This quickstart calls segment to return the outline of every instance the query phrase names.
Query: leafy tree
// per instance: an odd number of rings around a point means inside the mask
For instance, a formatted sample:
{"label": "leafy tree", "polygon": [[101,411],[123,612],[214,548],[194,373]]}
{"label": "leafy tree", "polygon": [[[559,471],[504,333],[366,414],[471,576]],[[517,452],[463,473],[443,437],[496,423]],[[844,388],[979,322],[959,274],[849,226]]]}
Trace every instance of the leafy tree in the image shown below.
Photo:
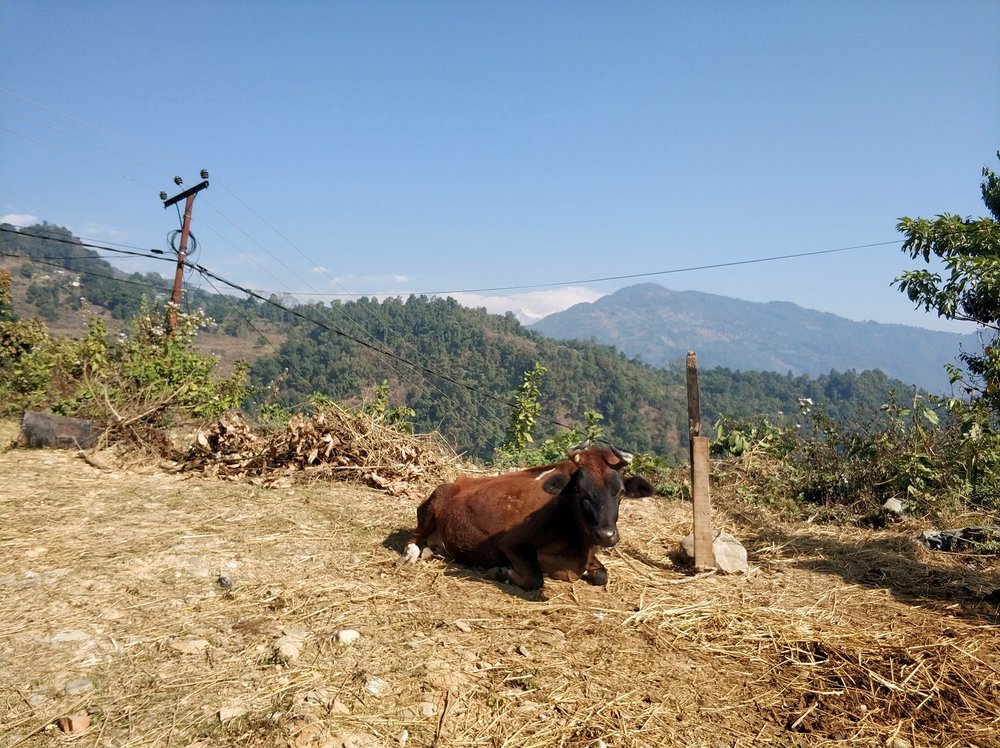
{"label": "leafy tree", "polygon": [[0,271],[0,322],[15,320],[10,293],[10,274],[6,271]]}
{"label": "leafy tree", "polygon": [[992,217],[968,218],[946,213],[934,218],[901,218],[896,228],[907,236],[902,247],[911,257],[929,263],[932,255],[943,261],[945,275],[925,269],[910,270],[897,277],[894,282],[914,302],[928,311],[935,310],[940,317],[974,322],[981,326],[982,351],[964,351],[959,358],[966,366],[965,372],[956,366],[949,366],[952,382],[962,384],[968,393],[985,401],[994,413],[1000,413],[1000,340],[997,335],[1000,330],[1000,178],[984,165],[981,187],[983,201]]}
{"label": "leafy tree", "polygon": [[515,451],[523,449],[530,443],[534,441],[532,435],[536,421],[542,409],[539,401],[541,381],[547,370],[540,364],[536,363],[533,369],[525,372],[522,382],[518,387],[514,395],[515,406],[512,411],[508,428],[505,448]]}

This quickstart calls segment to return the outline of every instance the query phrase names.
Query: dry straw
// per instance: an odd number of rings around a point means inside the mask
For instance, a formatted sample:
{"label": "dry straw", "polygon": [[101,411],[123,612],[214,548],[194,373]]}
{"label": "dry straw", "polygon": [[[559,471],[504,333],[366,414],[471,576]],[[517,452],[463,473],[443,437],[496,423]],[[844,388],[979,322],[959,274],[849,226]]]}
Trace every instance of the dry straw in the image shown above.
{"label": "dry straw", "polygon": [[[716,491],[716,520],[746,542],[753,566],[746,576],[691,575],[673,559],[678,542],[690,529],[689,504],[657,498],[622,506],[622,545],[604,556],[611,575],[607,588],[549,581],[540,593],[524,593],[438,559],[411,566],[396,563],[424,489],[397,494],[339,480],[337,452],[311,451],[334,430],[305,422],[270,442],[248,439],[239,461],[204,459],[196,473],[148,468],[100,470],[64,452],[9,450],[0,455],[0,746],[314,747],[349,746],[610,746],[1000,746],[1000,642],[996,607],[980,601],[996,585],[997,565],[923,551],[910,541],[914,528],[880,532],[781,524],[759,512],[738,511],[724,490]],[[365,447],[380,477],[408,482],[381,448]],[[91,727],[79,734],[60,733],[58,718],[89,713]],[[293,481],[290,466],[316,467],[325,480]],[[337,642],[344,629],[361,634],[351,645]],[[357,425],[356,458],[367,435]],[[113,455],[98,454],[95,463],[114,465]],[[241,438],[233,424],[222,440]],[[411,461],[428,475],[438,468]]]}

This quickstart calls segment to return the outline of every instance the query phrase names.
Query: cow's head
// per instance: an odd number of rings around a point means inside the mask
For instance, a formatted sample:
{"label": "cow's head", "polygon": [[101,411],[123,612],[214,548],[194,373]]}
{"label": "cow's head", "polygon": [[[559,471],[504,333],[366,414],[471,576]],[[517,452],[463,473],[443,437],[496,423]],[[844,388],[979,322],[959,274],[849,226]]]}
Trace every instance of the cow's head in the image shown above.
{"label": "cow's head", "polygon": [[619,542],[617,523],[620,499],[624,495],[636,496],[650,495],[651,491],[644,493],[645,487],[651,488],[646,480],[640,479],[641,484],[631,480],[623,481],[619,471],[630,463],[633,456],[612,447],[570,452],[569,458],[572,463],[570,470],[556,472],[549,476],[543,485],[545,491],[554,495],[562,494],[571,498],[580,528],[595,544],[605,547],[612,547]]}

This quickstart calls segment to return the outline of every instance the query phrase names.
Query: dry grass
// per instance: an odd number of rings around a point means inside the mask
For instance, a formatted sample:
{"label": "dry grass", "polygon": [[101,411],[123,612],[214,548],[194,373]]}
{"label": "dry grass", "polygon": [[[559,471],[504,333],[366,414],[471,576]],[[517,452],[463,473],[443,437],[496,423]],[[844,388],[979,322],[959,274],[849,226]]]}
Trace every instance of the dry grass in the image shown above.
{"label": "dry grass", "polygon": [[[402,539],[415,520],[416,499],[330,481],[269,487],[165,472],[153,467],[102,471],[67,452],[7,450],[0,457],[0,748],[19,746],[388,746],[434,746],[668,746],[837,745],[1000,746],[1000,638],[996,608],[978,600],[998,585],[996,566],[971,566],[969,558],[920,551],[910,540],[915,528],[886,532],[779,526],[763,515],[724,510],[726,497],[718,497],[717,519],[746,543],[754,566],[742,577],[688,576],[671,557],[690,520],[686,504],[650,499],[622,505],[622,546],[604,556],[612,578],[606,589],[548,580],[542,593],[525,593],[484,580],[478,573],[434,560],[409,567],[396,564]],[[55,719],[88,712],[92,726],[83,733],[62,734]],[[335,634],[344,628],[361,632],[355,644],[338,645]],[[67,696],[65,684],[84,677],[93,688]],[[276,649],[289,641],[300,654],[289,661]],[[246,710],[221,722],[220,709]],[[15,430],[0,428],[3,443]]]}

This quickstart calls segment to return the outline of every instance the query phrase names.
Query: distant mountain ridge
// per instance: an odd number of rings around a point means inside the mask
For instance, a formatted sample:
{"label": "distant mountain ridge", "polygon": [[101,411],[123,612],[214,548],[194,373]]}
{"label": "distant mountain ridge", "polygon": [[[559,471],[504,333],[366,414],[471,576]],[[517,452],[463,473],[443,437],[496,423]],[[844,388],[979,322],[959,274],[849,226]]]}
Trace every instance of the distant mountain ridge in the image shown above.
{"label": "distant mountain ridge", "polygon": [[806,309],[789,302],[752,302],[694,291],[673,291],[657,284],[647,283],[624,288],[592,303],[582,303],[533,323],[530,328],[549,337],[588,340],[615,346],[622,352],[656,366],[666,366],[693,350],[698,353],[699,366],[816,375],[832,371],[879,369],[889,376],[934,392],[945,392],[950,388],[944,365],[953,361],[963,346],[979,346],[976,335],[934,331],[904,325],[851,321],[833,314]]}

